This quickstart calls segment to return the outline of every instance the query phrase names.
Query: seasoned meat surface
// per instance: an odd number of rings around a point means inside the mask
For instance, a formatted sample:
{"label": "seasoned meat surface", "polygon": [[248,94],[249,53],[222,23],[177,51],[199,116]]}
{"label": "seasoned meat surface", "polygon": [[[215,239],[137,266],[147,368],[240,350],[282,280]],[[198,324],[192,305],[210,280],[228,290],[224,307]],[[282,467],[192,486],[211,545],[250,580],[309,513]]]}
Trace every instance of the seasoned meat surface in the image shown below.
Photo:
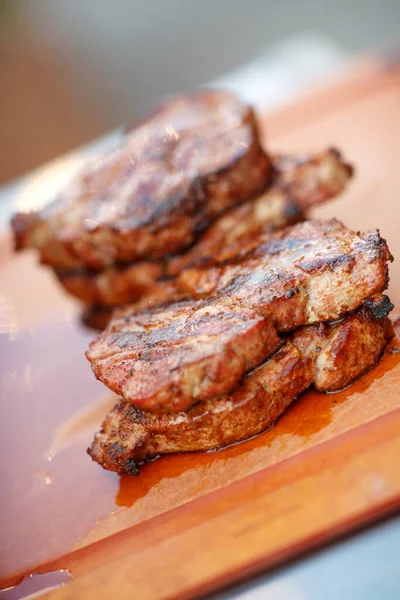
{"label": "seasoned meat surface", "polygon": [[225,264],[221,264],[221,257],[217,255],[215,259],[216,267],[198,267],[185,269],[177,279],[177,287],[195,297],[224,294],[240,305],[251,306],[272,319],[279,331],[287,331],[304,324],[335,319],[358,307],[363,299],[386,288],[388,280],[387,262],[393,260],[386,243],[375,229],[363,234],[352,232],[336,219],[308,221],[286,228],[273,234],[256,236],[240,246],[235,253],[227,258],[224,250]]}
{"label": "seasoned meat surface", "polygon": [[261,232],[269,233],[288,225],[304,220],[304,210],[333,198],[343,191],[353,173],[352,167],[344,162],[339,152],[331,149],[312,155],[277,156],[273,161],[276,174],[273,186],[260,196],[233,209],[213,224],[193,247],[182,255],[171,259],[168,264],[168,274],[175,276],[185,268],[198,264],[211,264],[217,255],[222,261],[240,248],[243,240],[256,236]]}
{"label": "seasoned meat surface", "polygon": [[[208,269],[188,269],[174,283],[175,293],[202,296],[137,310],[134,306],[117,313],[103,333],[91,343],[87,356],[96,377],[126,400],[142,409],[167,412],[185,410],[197,401],[209,399],[216,395],[230,392],[239,384],[244,374],[262,362],[277,345],[276,333],[293,330],[303,325],[340,318],[347,312],[358,308],[364,299],[385,289],[388,279],[387,262],[391,257],[385,242],[376,231],[361,235],[348,230],[336,219],[328,221],[313,221],[297,224],[280,232],[253,240],[250,248],[245,248],[244,256],[235,256],[235,262]],[[262,323],[262,339],[259,331]]]}
{"label": "seasoned meat surface", "polygon": [[117,313],[112,320],[105,336],[91,345],[88,355],[95,375],[117,393],[125,397],[134,399],[135,404],[154,411],[177,411],[184,410],[199,399],[212,398],[235,386],[247,372],[259,364],[280,345],[280,340],[271,322],[252,310],[243,309],[239,310],[226,299],[218,299],[198,301],[187,300],[152,309],[136,311],[133,320],[128,310]]}
{"label": "seasoned meat surface", "polygon": [[171,100],[125,137],[121,144],[90,165],[51,206],[36,214],[19,214],[12,220],[17,249],[32,247],[39,249],[42,262],[64,270],[88,269],[101,270],[118,262],[129,263],[136,260],[160,258],[183,250],[192,244],[207,226],[229,209],[263,190],[272,180],[273,170],[270,160],[261,147],[255,117],[250,107],[229,92],[213,91],[203,91]]}
{"label": "seasoned meat surface", "polygon": [[285,190],[288,196],[295,199],[297,205],[302,211],[336,196],[342,192],[354,172],[354,168],[343,160],[340,152],[335,147],[313,155],[279,155],[274,157],[274,166],[279,175],[279,181],[281,188]]}
{"label": "seasoned meat surface", "polygon": [[248,438],[269,428],[297,396],[312,384],[322,391],[333,391],[348,385],[376,363],[393,333],[390,321],[385,318],[377,321],[369,307],[363,307],[354,313],[347,315],[341,322],[331,325],[324,324],[307,326],[290,335],[285,345],[265,363],[247,375],[240,387],[229,395],[198,403],[187,412],[158,415],[138,410],[128,402],[121,400],[106,418],[89,451],[91,457],[105,468],[120,473],[138,474],[138,463],[161,454],[186,451],[205,450],[222,447]]}

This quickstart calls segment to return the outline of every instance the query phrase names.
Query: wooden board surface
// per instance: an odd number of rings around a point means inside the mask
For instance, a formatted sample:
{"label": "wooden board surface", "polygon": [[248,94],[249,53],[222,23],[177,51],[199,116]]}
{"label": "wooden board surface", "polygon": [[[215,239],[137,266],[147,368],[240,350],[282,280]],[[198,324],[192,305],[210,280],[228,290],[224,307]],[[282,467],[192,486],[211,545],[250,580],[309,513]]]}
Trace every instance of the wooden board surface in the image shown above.
{"label": "wooden board surface", "polygon": [[[3,423],[0,444],[2,455],[8,457],[1,465],[2,496],[0,576],[4,585],[14,583],[23,573],[70,569],[75,580],[54,594],[55,598],[96,598],[123,597],[168,598],[192,597],[287,559],[400,507],[400,472],[397,465],[400,448],[400,354],[390,352],[373,372],[345,391],[330,396],[309,392],[294,403],[270,432],[223,451],[167,457],[145,466],[140,477],[121,477],[103,471],[86,456],[85,449],[113,398],[93,377],[83,355],[92,334],[79,324],[78,306],[59,291],[47,270],[37,267],[33,255],[10,256],[9,240],[3,240],[1,280],[1,396]],[[328,145],[338,146],[357,167],[356,179],[341,199],[315,211],[318,215],[337,216],[354,229],[380,228],[394,255],[400,257],[400,239],[398,235],[400,171],[397,164],[397,145],[400,138],[400,69],[370,60],[326,89],[317,91],[305,99],[263,119],[269,148],[283,151],[320,149]],[[390,297],[400,308],[400,277],[396,261],[391,267]]]}

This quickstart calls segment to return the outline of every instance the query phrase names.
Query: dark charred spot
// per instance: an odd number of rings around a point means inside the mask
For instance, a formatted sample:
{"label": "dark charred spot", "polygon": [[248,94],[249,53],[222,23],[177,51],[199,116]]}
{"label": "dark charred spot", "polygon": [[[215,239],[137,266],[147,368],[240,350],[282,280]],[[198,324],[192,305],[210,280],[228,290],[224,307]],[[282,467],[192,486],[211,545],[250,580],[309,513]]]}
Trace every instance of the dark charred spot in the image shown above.
{"label": "dark charred spot", "polygon": [[142,420],[143,422],[143,417],[142,413],[139,409],[132,405],[127,405],[126,408],[125,412],[125,416],[130,420],[135,422],[139,422]]}
{"label": "dark charred spot", "polygon": [[324,257],[317,256],[304,260],[297,261],[295,264],[296,267],[309,274],[310,274],[326,269],[333,270],[339,266],[347,263],[348,267],[350,269],[354,259],[350,256],[344,254],[332,257]]}
{"label": "dark charred spot", "polygon": [[386,239],[381,238],[379,229],[369,230],[366,234],[360,236],[364,239],[366,239],[374,245],[378,250],[383,252],[387,254],[387,259],[391,262],[394,260],[387,247]]}
{"label": "dark charred spot", "polygon": [[109,446],[107,450],[107,454],[111,456],[113,458],[118,458],[118,456],[126,451],[125,447],[117,443],[114,443]]}
{"label": "dark charred spot", "polygon": [[292,298],[295,294],[295,290],[291,289],[289,290],[288,290],[286,295],[288,299]]}
{"label": "dark charred spot", "polygon": [[394,306],[386,295],[384,295],[377,298],[368,298],[363,301],[363,305],[367,307],[371,312],[373,316],[376,320],[382,319],[388,315],[394,307]]}
{"label": "dark charred spot", "polygon": [[135,422],[136,423],[142,423],[142,424],[146,422],[146,419],[142,412],[137,408],[133,407],[129,412],[127,416],[130,420]]}
{"label": "dark charred spot", "polygon": [[129,458],[125,462],[123,466],[123,471],[125,474],[137,476],[140,474],[140,470],[139,466],[133,459]]}

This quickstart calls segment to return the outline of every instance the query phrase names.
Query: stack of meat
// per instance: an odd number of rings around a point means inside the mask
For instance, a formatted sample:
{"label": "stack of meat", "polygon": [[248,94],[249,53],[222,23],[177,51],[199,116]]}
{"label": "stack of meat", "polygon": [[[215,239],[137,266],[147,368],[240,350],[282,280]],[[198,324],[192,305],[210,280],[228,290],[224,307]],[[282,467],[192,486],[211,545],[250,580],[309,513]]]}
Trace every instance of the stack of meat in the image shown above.
{"label": "stack of meat", "polygon": [[253,112],[232,95],[219,92],[206,92],[172,101],[128,134],[122,145],[86,171],[64,196],[40,214],[15,216],[13,223],[17,247],[37,247],[43,263],[50,264],[65,287],[91,307],[92,315],[118,305],[105,331],[92,343],[87,355],[96,376],[122,398],[106,418],[88,453],[105,468],[122,473],[137,473],[139,463],[165,453],[217,448],[251,437],[271,426],[292,401],[311,384],[321,391],[333,391],[346,386],[376,364],[393,333],[387,316],[393,306],[383,292],[388,282],[389,248],[376,230],[362,234],[349,231],[338,220],[305,221],[304,211],[312,205],[327,200],[343,190],[353,171],[334,149],[312,156],[269,158],[262,148]]}
{"label": "stack of meat", "polygon": [[13,224],[17,249],[32,247],[39,249],[41,262],[50,266],[65,289],[85,303],[87,319],[95,324],[97,319],[107,320],[113,307],[136,301],[155,287],[153,282],[174,276],[186,266],[218,252],[225,246],[263,229],[269,231],[304,219],[304,209],[333,197],[342,190],[351,176],[353,170],[342,161],[338,152],[330,149],[315,156],[277,156],[271,159],[262,148],[256,120],[252,109],[230,94],[221,92],[204,92],[171,101],[127,134],[120,145],[94,160],[51,205],[39,213],[19,214],[14,217]]}

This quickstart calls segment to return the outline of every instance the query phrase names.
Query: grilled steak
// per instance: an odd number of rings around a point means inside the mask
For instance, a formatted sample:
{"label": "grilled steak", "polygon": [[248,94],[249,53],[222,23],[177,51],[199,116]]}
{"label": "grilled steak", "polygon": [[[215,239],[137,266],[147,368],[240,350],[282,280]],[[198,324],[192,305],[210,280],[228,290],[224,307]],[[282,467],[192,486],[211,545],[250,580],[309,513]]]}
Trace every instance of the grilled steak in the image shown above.
{"label": "grilled steak", "polygon": [[198,399],[214,397],[235,386],[247,372],[256,366],[280,345],[280,340],[271,322],[251,309],[237,310],[228,300],[220,299],[216,301],[181,301],[153,310],[136,311],[133,319],[129,311],[126,315],[123,311],[111,321],[107,334],[92,344],[88,353],[95,375],[118,394],[134,399],[135,404],[154,411],[181,411]]}
{"label": "grilled steak", "polygon": [[343,161],[339,152],[332,149],[309,156],[284,156],[276,157],[273,162],[276,173],[276,177],[273,186],[262,195],[233,209],[210,227],[193,247],[184,254],[171,259],[168,264],[168,274],[175,276],[185,268],[201,263],[206,264],[212,263],[218,255],[222,261],[240,247],[244,239],[258,235],[261,231],[268,233],[303,220],[305,210],[312,206],[329,200],[342,192],[353,173],[352,167]]}
{"label": "grilled steak", "polygon": [[[158,415],[141,411],[122,399],[108,415],[88,452],[92,458],[106,469],[120,473],[138,474],[138,463],[161,454],[219,448],[248,438],[270,427],[296,397],[313,383],[318,390],[331,391],[348,385],[376,363],[393,333],[389,319],[375,320],[373,313],[368,307],[363,307],[340,322],[332,325],[321,324],[304,327],[290,336],[284,346],[265,363],[247,376],[240,387],[229,395],[198,403],[187,412]],[[387,310],[391,304],[383,302]]]}
{"label": "grilled steak", "polygon": [[229,209],[266,188],[273,176],[272,164],[261,147],[255,117],[251,109],[232,94],[218,91],[204,91],[170,101],[128,134],[119,147],[110,151],[86,169],[53,204],[38,214],[19,214],[14,217],[13,225],[17,249],[32,247],[39,249],[42,262],[61,269],[74,270],[80,269],[101,270],[116,263],[129,263],[136,260],[160,258],[183,250],[193,243],[207,226]]}
{"label": "grilled steak", "polygon": [[178,288],[194,297],[225,295],[238,304],[257,308],[262,314],[271,318],[280,331],[287,331],[304,324],[334,319],[358,307],[363,299],[386,288],[388,280],[387,262],[393,260],[385,241],[380,237],[378,229],[363,234],[352,232],[336,219],[308,221],[289,227],[270,235],[260,235],[241,244],[228,258],[223,250],[224,265],[220,255],[215,256],[215,267],[198,267],[185,269],[177,279]]}
{"label": "grilled steak", "polygon": [[186,267],[200,262],[204,264],[211,262],[217,253],[222,254],[223,249],[228,253],[233,251],[243,238],[256,235],[262,230],[266,232],[273,231],[286,225],[302,220],[304,216],[302,209],[327,200],[341,192],[352,174],[352,168],[344,162],[336,150],[328,150],[312,156],[286,157],[278,157],[274,164],[276,175],[273,187],[260,196],[233,209],[210,226],[190,250],[167,261],[141,261],[122,266],[113,265],[98,273],[86,271],[69,272],[64,269],[55,271],[58,279],[68,292],[90,305],[103,306],[115,306],[135,301],[150,291],[155,281],[164,276],[174,276]]}
{"label": "grilled steak", "polygon": [[235,389],[246,372],[262,362],[278,344],[276,332],[290,331],[306,324],[336,319],[360,306],[364,299],[385,289],[388,280],[387,263],[391,258],[386,244],[376,230],[362,235],[347,230],[337,219],[326,221],[309,221],[252,241],[253,247],[245,249],[244,257],[237,256],[234,263],[207,269],[188,269],[178,278],[177,285],[185,293],[205,296],[198,299],[188,299],[146,309],[130,307],[116,314],[105,331],[90,346],[87,356],[91,363],[95,376],[126,400],[145,410],[164,412],[186,410],[198,400],[206,400]]}

